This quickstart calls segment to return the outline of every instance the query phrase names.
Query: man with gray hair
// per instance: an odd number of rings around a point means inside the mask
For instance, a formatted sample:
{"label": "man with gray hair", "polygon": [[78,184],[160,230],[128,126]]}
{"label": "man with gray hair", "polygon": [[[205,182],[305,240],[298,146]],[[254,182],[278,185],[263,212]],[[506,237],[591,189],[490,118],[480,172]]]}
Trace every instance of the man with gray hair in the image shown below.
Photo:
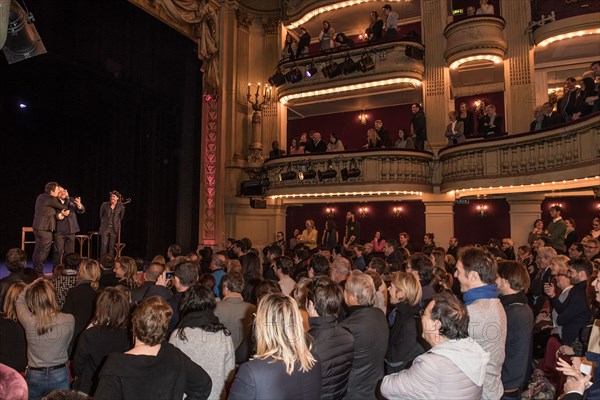
{"label": "man with gray hair", "polygon": [[337,257],[331,264],[330,271],[330,275],[331,279],[340,285],[344,289],[347,280],[349,275],[350,275],[351,267],[350,263],[347,259],[342,257]]}
{"label": "man with gray hair", "polygon": [[557,254],[556,250],[548,246],[546,247],[540,247],[537,251],[536,262],[538,270],[532,283],[528,294],[530,303],[536,317],[542,309],[547,297],[544,292],[544,284],[550,282],[552,278],[551,267],[552,258],[556,256]]}
{"label": "man with gray hair", "polygon": [[384,313],[378,308],[374,307],[376,300],[376,289],[370,276],[355,269],[347,278],[344,293],[344,299],[348,308],[348,316],[340,325],[350,331],[354,338],[354,359],[348,383],[346,399],[376,399],[376,386],[378,382],[384,375],[384,360],[387,349],[389,330]]}

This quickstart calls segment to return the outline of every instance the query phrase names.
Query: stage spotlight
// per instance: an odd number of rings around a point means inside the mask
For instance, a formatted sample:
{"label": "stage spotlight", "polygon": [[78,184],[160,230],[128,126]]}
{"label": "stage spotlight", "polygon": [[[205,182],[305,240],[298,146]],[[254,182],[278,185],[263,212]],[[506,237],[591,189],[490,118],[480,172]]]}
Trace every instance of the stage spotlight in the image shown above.
{"label": "stage spotlight", "polygon": [[296,172],[292,171],[291,166],[291,164],[288,164],[288,168],[286,172],[280,172],[278,176],[280,181],[292,180],[296,178]]}
{"label": "stage spotlight", "polygon": [[322,69],[322,73],[323,73],[325,77],[332,79],[338,76],[342,73],[342,69],[340,64],[337,63],[332,61]]}
{"label": "stage spotlight", "polygon": [[[42,54],[47,52],[36,29],[34,23],[35,20],[32,13],[26,11],[15,1],[10,2],[10,10],[8,14],[8,25],[7,27],[5,17],[6,11],[3,9],[0,10],[5,15],[0,15],[0,30],[6,30],[6,40],[2,49],[9,65],[19,61]],[[0,39],[4,39],[4,34],[0,34]]]}
{"label": "stage spotlight", "polygon": [[311,63],[308,69],[307,69],[305,73],[306,77],[310,77],[309,78],[317,74],[318,73],[318,69]]}
{"label": "stage spotlight", "polygon": [[345,75],[351,74],[357,70],[357,64],[353,61],[349,55],[348,55],[345,60],[341,65],[342,70]]}
{"label": "stage spotlight", "polygon": [[363,73],[374,69],[375,67],[375,62],[372,57],[367,54],[364,54],[358,62],[357,65],[357,69],[363,72]]}
{"label": "stage spotlight", "polygon": [[343,180],[346,181],[350,178],[355,178],[359,177],[361,173],[360,169],[356,168],[350,168],[352,169],[344,168],[341,171],[341,175]]}
{"label": "stage spotlight", "polygon": [[268,179],[257,179],[253,180],[248,180],[241,182],[241,188],[240,192],[242,196],[263,196],[269,187],[270,183]]}
{"label": "stage spotlight", "polygon": [[322,172],[323,171],[317,171],[318,178],[320,182],[324,180],[331,179],[335,178],[337,176],[337,172],[333,167],[333,166],[330,161],[329,163],[326,171]]}
{"label": "stage spotlight", "polygon": [[279,68],[276,73],[268,79],[268,81],[272,86],[277,87],[283,85],[286,81],[287,80]]}
{"label": "stage spotlight", "polygon": [[285,74],[285,78],[288,82],[292,83],[296,83],[302,80],[303,78],[302,73],[299,68],[295,67]]}
{"label": "stage spotlight", "polygon": [[315,178],[317,174],[312,168],[311,168],[306,171],[307,172],[300,171],[298,174],[298,179],[301,181]]}

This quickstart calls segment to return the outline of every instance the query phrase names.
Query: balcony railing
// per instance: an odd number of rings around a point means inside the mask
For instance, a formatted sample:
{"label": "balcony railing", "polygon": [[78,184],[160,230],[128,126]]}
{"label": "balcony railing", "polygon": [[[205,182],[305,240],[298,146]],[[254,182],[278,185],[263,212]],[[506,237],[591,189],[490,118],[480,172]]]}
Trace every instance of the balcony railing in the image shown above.
{"label": "balcony railing", "polygon": [[[284,74],[297,67],[303,79],[295,83],[287,82],[277,88],[278,97],[283,103],[300,104],[316,101],[317,96],[319,100],[348,96],[348,91],[360,90],[367,91],[371,88],[381,90],[381,86],[389,86],[397,90],[408,89],[413,89],[421,83],[424,71],[423,52],[423,45],[417,42],[405,41],[400,40],[380,43],[373,45],[353,47],[342,51],[338,49],[333,52],[286,62],[279,65],[280,70]],[[364,72],[360,70],[348,73],[341,73],[333,78],[323,75],[323,68],[333,63],[340,65],[348,58],[357,63],[361,58],[372,64]],[[316,73],[307,78],[304,72],[311,67],[316,67]]]}
{"label": "balcony railing", "polygon": [[[543,16],[548,16],[553,14],[556,21],[564,19],[583,15],[596,13],[600,12],[600,3],[596,0],[581,0],[577,1],[553,0],[539,0],[531,2],[531,10],[532,20],[535,21],[541,20]],[[533,26],[533,30],[536,30],[546,24],[541,24]]]}
{"label": "balcony railing", "polygon": [[595,115],[583,120],[573,122],[550,130],[520,134],[491,140],[474,142],[441,149],[439,153],[439,160],[441,164],[441,190],[444,191],[477,187],[499,186],[512,187],[544,182],[560,182],[566,180],[600,175],[600,115]]}
{"label": "balcony railing", "polygon": [[[351,152],[329,153],[286,156],[268,160],[264,163],[270,183],[269,195],[293,193],[310,193],[338,191],[359,191],[380,190],[384,187],[391,191],[398,190],[421,191],[425,190],[429,191],[432,172],[431,165],[433,158],[433,154],[428,152],[420,152],[398,149],[379,149]],[[335,171],[335,176],[329,179],[320,179],[322,173],[327,171]],[[293,178],[286,180],[280,180],[280,175],[291,171]],[[355,170],[354,174],[344,179],[344,169],[348,172]],[[316,175],[308,180],[309,171],[315,171]],[[298,178],[301,174],[305,177],[302,181]],[[355,171],[359,171],[358,177]]]}
{"label": "balcony railing", "polygon": [[565,39],[573,38],[590,35],[595,35],[596,41],[600,31],[598,22],[600,18],[600,6],[596,6],[597,13],[583,13],[579,15],[569,17],[550,22],[547,22],[540,26],[534,26],[533,38],[536,45],[543,47],[557,41]]}
{"label": "balcony railing", "polygon": [[456,21],[449,24],[445,29],[444,34],[446,38],[446,50],[444,55],[448,65],[452,68],[458,67],[461,63],[469,61],[488,60],[499,62],[503,60],[507,50],[507,44],[503,33],[505,25],[505,21],[502,17],[491,15],[478,15]]}

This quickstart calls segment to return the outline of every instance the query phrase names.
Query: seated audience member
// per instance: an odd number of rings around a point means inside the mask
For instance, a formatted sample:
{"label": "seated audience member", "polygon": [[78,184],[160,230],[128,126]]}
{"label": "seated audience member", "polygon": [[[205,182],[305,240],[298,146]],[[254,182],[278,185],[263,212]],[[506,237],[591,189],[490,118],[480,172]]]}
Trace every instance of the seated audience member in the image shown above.
{"label": "seated audience member", "polygon": [[534,110],[534,120],[531,122],[530,127],[530,131],[538,131],[547,128],[549,123],[548,119],[544,113],[544,109],[543,106],[536,106]]}
{"label": "seated audience member", "polygon": [[374,257],[372,243],[365,243],[363,252],[362,253],[364,259],[365,265],[369,265],[369,264]]}
{"label": "seated audience member", "polygon": [[502,246],[501,250],[503,254],[505,260],[516,260],[516,257],[514,249],[514,243],[512,239],[510,238],[503,238],[502,241],[501,246]]}
{"label": "seated audience member", "polygon": [[386,243],[385,239],[383,239],[381,230],[377,230],[373,239],[371,243],[373,247],[373,251],[378,252],[383,252]]}
{"label": "seated audience member", "polygon": [[50,281],[39,278],[26,286],[17,299],[15,306],[18,319],[25,331],[27,342],[27,362],[28,368],[25,379],[28,385],[30,399],[40,399],[55,389],[69,389],[69,376],[66,364],[68,357],[68,348],[73,336],[75,321],[72,315],[61,313],[56,298],[56,292]]}
{"label": "seated audience member", "polygon": [[590,261],[594,262],[595,260],[600,259],[600,239],[594,239],[584,238],[582,242],[585,257]]}
{"label": "seated audience member", "polygon": [[416,253],[410,256],[407,268],[407,272],[412,273],[419,281],[421,288],[421,295],[420,306],[423,310],[436,292],[432,284],[433,272],[433,263],[430,257],[429,257],[423,253]]}
{"label": "seated audience member", "polygon": [[288,33],[287,32],[285,39],[284,46],[281,53],[281,60],[292,61],[295,59],[297,51],[297,46],[294,38]]}
{"label": "seated audience member", "polygon": [[[102,269],[101,273],[100,284],[101,289],[108,287],[115,286],[118,284],[118,280],[115,275],[114,270],[114,266],[115,260],[113,255],[107,254],[100,258],[99,262]],[[163,256],[163,265],[165,264]]]}
{"label": "seated audience member", "polygon": [[304,154],[304,147],[301,147],[301,149],[298,145],[298,140],[297,138],[293,138],[291,141],[289,152],[290,155],[299,154]]}
{"label": "seated audience member", "polygon": [[421,250],[421,252],[427,255],[430,255],[433,250],[436,246],[435,239],[435,237],[433,233],[426,233],[424,236],[424,245]]}
{"label": "seated audience member", "polygon": [[572,286],[565,300],[561,302],[552,283],[545,284],[544,290],[549,299],[554,309],[558,314],[555,322],[562,327],[562,344],[570,346],[578,336],[581,328],[587,325],[591,316],[587,301],[586,294],[587,279],[592,274],[592,264],[587,260],[583,258],[579,258],[571,261],[569,267],[568,273]]}
{"label": "seated audience member", "polygon": [[480,0],[480,8],[477,9],[476,14],[477,15],[493,15],[494,13],[494,9],[493,5],[489,4],[489,0]]}
{"label": "seated audience member", "polygon": [[269,158],[272,158],[281,156],[285,155],[285,150],[281,150],[279,147],[279,142],[277,141],[273,141],[272,144],[272,148],[270,152],[269,153]]}
{"label": "seated audience member", "polygon": [[54,275],[51,280],[51,282],[55,289],[59,308],[62,308],[66,299],[66,296],[69,290],[77,284],[77,269],[81,261],[81,257],[75,253],[69,253],[64,256],[64,267],[56,267],[54,270]]}
{"label": "seated audience member", "polygon": [[572,244],[571,245],[568,249],[568,254],[569,258],[573,259],[581,257],[585,257],[584,248],[583,244],[581,242],[577,242]]}
{"label": "seated audience member", "polygon": [[109,355],[100,373],[98,386],[94,396],[96,400],[111,399],[118,399],[163,398],[176,399],[183,398],[184,394],[193,399],[207,399],[211,391],[211,379],[205,371],[180,350],[164,340],[173,311],[163,298],[156,296],[145,299],[135,310],[132,317],[132,328],[134,339],[134,347],[124,353],[113,353]]}
{"label": "seated audience member", "polygon": [[487,364],[482,396],[484,400],[501,398],[503,394],[503,388],[501,380],[501,370],[505,357],[506,329],[506,315],[498,296],[498,291],[496,282],[497,276],[497,263],[495,258],[487,251],[481,248],[473,247],[465,247],[461,252],[457,261],[455,277],[459,280],[464,301],[469,314],[469,332],[472,339],[491,355]]}
{"label": "seated audience member", "polygon": [[388,399],[482,399],[487,364],[490,356],[480,345],[469,337],[469,315],[465,307],[455,296],[448,292],[442,292],[434,296],[427,306],[422,317],[423,337],[432,348],[428,352],[416,358],[409,369],[384,377],[381,386],[381,394]]}
{"label": "seated audience member", "polygon": [[500,300],[505,310],[507,323],[507,333],[505,347],[505,359],[502,367],[501,378],[504,391],[502,399],[520,399],[521,388],[528,383],[530,365],[532,356],[532,341],[534,323],[533,314],[528,304],[528,300],[525,294],[529,287],[530,280],[527,268],[519,261],[499,261],[498,266],[498,276],[496,280],[500,294]]}
{"label": "seated audience member", "polygon": [[345,35],[344,33],[340,33],[336,34],[335,39],[336,45],[338,49],[348,49],[353,48],[355,44],[353,40]]}
{"label": "seated audience member", "polygon": [[306,28],[302,27],[299,27],[300,31],[301,35],[300,35],[297,47],[296,58],[298,58],[306,56],[309,54],[309,47],[311,39],[311,37]]}
{"label": "seated audience member", "polygon": [[224,297],[216,306],[214,313],[231,333],[231,337],[233,341],[234,349],[237,349],[241,342],[250,335],[254,312],[256,311],[256,307],[250,303],[244,302],[241,293],[244,288],[244,279],[242,275],[238,273],[231,273],[223,277],[222,285]]}
{"label": "seated audience member", "polygon": [[186,354],[191,360],[203,368],[212,380],[212,386],[209,398],[217,400],[225,397],[225,385],[230,375],[235,370],[235,352],[230,332],[213,313],[216,306],[214,293],[207,287],[196,284],[186,291],[182,299],[180,311],[181,318],[176,329],[170,337],[169,342]]}
{"label": "seated audience member", "polygon": [[392,145],[391,139],[389,134],[387,130],[383,127],[383,121],[378,119],[374,123],[374,128],[376,132],[378,137],[380,138],[382,143],[382,147],[391,147]]}
{"label": "seated audience member", "polygon": [[537,250],[536,265],[537,267],[534,279],[532,282],[528,295],[535,317],[541,311],[547,298],[544,292],[544,285],[550,281],[552,277],[551,270],[551,263],[553,258],[557,255],[555,250],[551,247],[545,246],[546,247],[541,247]]}
{"label": "seated audience member", "polygon": [[[565,383],[563,389],[563,393],[562,400],[572,400],[595,399],[599,393],[597,387],[590,383],[592,378],[596,383],[600,377],[599,369],[596,366],[594,377],[590,374],[584,374],[580,371],[581,361],[580,359],[573,359],[573,363],[572,365],[560,358],[557,363],[557,370],[563,373],[566,377]],[[598,360],[598,353],[594,354],[596,363]]]}
{"label": "seated audience member", "polygon": [[354,347],[354,339],[351,333],[339,326],[337,322],[343,302],[343,291],[340,286],[327,277],[320,277],[312,280],[308,285],[307,299],[310,328],[309,333],[313,340],[313,352],[320,359],[322,366],[322,382],[321,399],[340,399],[345,396],[350,372],[352,367]]}
{"label": "seated audience member", "polygon": [[567,228],[565,234],[564,247],[567,253],[572,244],[578,242],[578,237],[575,228],[576,228],[575,221],[571,218],[564,219]]}
{"label": "seated audience member", "polygon": [[329,142],[327,145],[326,152],[332,152],[345,151],[344,145],[343,144],[341,140],[339,139],[337,134],[331,132]]}
{"label": "seated audience member", "polygon": [[404,260],[403,261],[398,250],[397,252],[399,246],[398,242],[392,239],[387,241],[384,245],[383,252],[385,256],[385,262],[390,265],[390,269],[395,271],[400,269]]}
{"label": "seated audience member", "polygon": [[302,233],[298,242],[307,246],[311,250],[316,248],[317,246],[318,231],[315,227],[314,221],[310,219],[305,222],[306,229]]}
{"label": "seated audience member", "polygon": [[362,272],[364,272],[367,266],[365,259],[363,255],[364,251],[364,247],[359,245],[353,247],[354,252],[354,256],[353,257],[354,263],[353,268],[357,268]]}
{"label": "seated audience member", "polygon": [[495,137],[500,136],[504,133],[503,126],[503,117],[496,114],[496,109],[495,105],[491,104],[486,107],[486,115],[483,121],[483,133],[485,137]]}
{"label": "seated audience member", "polygon": [[464,133],[464,124],[460,121],[457,120],[457,115],[456,111],[451,111],[448,115],[450,122],[447,126],[446,130],[445,135],[448,140],[448,145],[453,145],[466,142],[466,139]]}
{"label": "seated audience member", "polygon": [[[390,267],[388,265],[382,258],[374,257],[368,265],[365,272],[369,274],[373,278],[374,275],[370,274],[370,272],[375,272],[379,277],[380,282],[377,285],[374,277],[374,282],[376,289],[378,301],[382,298],[385,304],[388,304],[389,297],[388,288],[386,284],[383,280],[385,278],[389,282]],[[382,310],[387,315],[387,310],[383,307]]]}
{"label": "seated audience member", "polygon": [[14,282],[7,290],[0,317],[0,363],[4,364],[20,373],[24,373],[27,366],[27,346],[25,334],[23,327],[18,321],[16,309],[16,302],[19,295],[24,289],[26,285],[24,282]]}
{"label": "seated audience member", "polygon": [[310,278],[304,277],[299,279],[293,292],[291,296],[297,302],[298,306],[302,319],[304,331],[308,332],[310,328],[308,312],[306,307],[307,301],[308,285],[310,282]]}
{"label": "seated audience member", "polygon": [[253,359],[241,365],[235,377],[228,398],[234,400],[301,398],[315,399],[320,397],[322,389],[322,371],[320,362],[310,352],[311,341],[302,328],[302,321],[296,301],[290,297],[282,294],[269,294],[261,299],[258,306],[255,325],[257,348],[256,354]]}
{"label": "seated audience member", "polygon": [[561,124],[565,122],[563,116],[558,112],[554,110],[553,104],[549,102],[545,102],[543,105],[543,111],[547,121],[545,127],[553,127]]}
{"label": "seated audience member", "polygon": [[394,147],[397,148],[411,149],[415,149],[415,147],[414,142],[412,137],[407,137],[405,132],[401,128],[398,132],[399,138],[395,143]]}
{"label": "seated audience member", "polygon": [[79,334],[88,326],[94,314],[97,297],[99,293],[99,281],[101,272],[99,263],[95,260],[91,259],[86,259],[80,264],[77,276],[77,284],[69,290],[62,312],[73,315],[75,319],[75,327],[71,349],[71,355],[75,348]]}
{"label": "seated audience member", "polygon": [[459,242],[458,238],[452,236],[449,240],[449,246],[447,250],[446,249],[446,254],[451,255],[455,261],[458,257],[459,246]]}
{"label": "seated audience member", "polygon": [[36,277],[35,272],[31,269],[28,271],[32,273],[27,273],[25,269],[27,260],[27,253],[19,248],[10,248],[6,254],[6,266],[10,274],[0,280],[0,308],[2,305],[4,297],[8,289],[13,283],[21,281],[27,284],[32,282]]}
{"label": "seated audience member", "polygon": [[590,236],[595,239],[599,239],[600,241],[600,218],[594,218],[592,221],[592,229],[590,232]]}
{"label": "seated audience member", "polygon": [[336,257],[332,262],[330,268],[330,276],[333,281],[339,284],[343,289],[347,279],[351,271],[351,264],[346,258],[342,257]]}
{"label": "seated audience member", "polygon": [[379,309],[374,306],[376,299],[376,290],[371,277],[358,271],[354,271],[347,280],[344,292],[345,303],[348,307],[348,316],[340,325],[350,331],[354,338],[354,358],[348,384],[346,399],[375,399],[377,383],[384,375],[384,362],[389,334],[385,314]]}
{"label": "seated audience member", "polygon": [[330,261],[326,257],[317,254],[312,257],[309,262],[308,273],[308,278],[313,278],[323,276],[329,276],[330,266]]}
{"label": "seated audience member", "polygon": [[164,265],[157,263],[151,263],[147,268],[145,274],[145,279],[144,283],[140,286],[131,290],[131,301],[132,305],[138,305],[146,296],[150,288],[150,287],[154,286],[156,281],[160,275],[164,272]]}
{"label": "seated audience member", "polygon": [[376,148],[380,148],[384,145],[382,141],[375,130],[375,129],[372,128],[368,130],[367,135],[367,144],[364,145],[363,148],[371,149]]}
{"label": "seated audience member", "polygon": [[530,281],[532,281],[535,276],[536,267],[535,266],[535,261],[532,254],[530,246],[524,245],[518,247],[517,254],[518,260],[524,264],[527,269],[530,276]]}
{"label": "seated audience member", "polygon": [[[222,255],[218,254],[213,254],[209,268],[212,274],[215,278],[215,283],[214,292],[215,296],[221,298],[222,296],[221,281],[226,272],[226,257]],[[240,262],[242,265],[242,272],[244,269],[244,265],[250,261],[249,259],[257,259],[259,256],[249,255],[252,253],[248,253],[242,258]]]}
{"label": "seated audience member", "polygon": [[116,259],[114,269],[115,275],[118,280],[118,284],[123,286],[131,290],[139,286],[139,283],[137,273],[137,266],[134,259],[130,257],[125,256]]}
{"label": "seated audience member", "polygon": [[544,229],[544,224],[542,220],[540,219],[536,219],[533,224],[533,227],[531,232],[529,232],[527,241],[529,245],[533,245],[534,242],[544,236],[547,236],[547,232]]}
{"label": "seated audience member", "polygon": [[421,300],[422,289],[417,278],[412,274],[399,271],[393,273],[389,293],[390,302],[394,307],[388,317],[388,321],[390,328],[389,341],[385,359],[386,369],[387,374],[395,373],[410,367],[414,359],[425,352],[422,345],[419,341],[420,337],[417,324],[421,322],[417,320],[420,310],[419,304]]}
{"label": "seated audience member", "polygon": [[322,153],[326,152],[327,148],[327,144],[321,140],[321,134],[318,132],[314,132],[312,135],[312,145],[310,149],[306,148],[305,152],[316,153]]}
{"label": "seated audience member", "polygon": [[379,14],[375,11],[371,11],[370,16],[370,23],[369,27],[365,31],[369,43],[376,42],[380,41],[383,36],[383,24],[384,26],[383,19],[379,18]]}
{"label": "seated audience member", "polygon": [[131,348],[128,328],[129,324],[130,308],[129,300],[123,291],[109,286],[97,297],[95,313],[89,327],[82,332],[77,343],[72,364],[75,378],[71,388],[93,396],[98,383],[98,375],[109,354],[114,352],[122,353]]}
{"label": "seated audience member", "polygon": [[416,251],[415,250],[413,246],[409,243],[410,237],[408,233],[406,232],[401,232],[399,235],[399,247],[408,250],[409,254],[411,254]]}
{"label": "seated audience member", "polygon": [[463,132],[465,137],[468,138],[474,134],[474,120],[473,113],[469,109],[466,103],[462,102],[459,107],[459,111],[457,117],[457,121],[463,122]]}
{"label": "seated audience member", "polygon": [[294,289],[296,283],[289,275],[293,267],[293,260],[286,256],[283,256],[275,258],[273,266],[278,282],[282,292],[287,295],[290,295]]}
{"label": "seated audience member", "polygon": [[584,117],[592,113],[594,108],[594,103],[598,101],[599,94],[593,79],[591,77],[583,78],[581,82],[580,95],[577,100],[576,106],[577,112],[573,116],[573,120],[580,119],[578,118]]}
{"label": "seated audience member", "polygon": [[473,6],[471,5],[466,8],[466,16],[468,16],[468,17],[476,15],[476,8]]}

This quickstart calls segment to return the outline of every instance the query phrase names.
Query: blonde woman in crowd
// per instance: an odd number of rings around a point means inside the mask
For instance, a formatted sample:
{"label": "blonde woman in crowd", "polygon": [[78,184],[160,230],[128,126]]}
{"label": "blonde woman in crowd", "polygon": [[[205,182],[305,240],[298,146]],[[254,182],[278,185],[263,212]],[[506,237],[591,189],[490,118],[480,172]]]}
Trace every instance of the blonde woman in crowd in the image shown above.
{"label": "blonde woman in crowd", "polygon": [[66,364],[68,357],[68,348],[74,333],[75,320],[72,315],[61,313],[57,302],[55,289],[49,281],[39,278],[24,288],[17,299],[16,306],[17,317],[26,332],[27,346],[27,362],[28,366],[25,378],[29,389],[29,399],[34,400],[40,399],[54,390],[69,389],[69,376]]}
{"label": "blonde woman in crowd", "polygon": [[137,266],[134,259],[130,257],[121,257],[115,260],[114,272],[119,284],[131,290],[139,286],[139,283],[137,275]]}
{"label": "blonde woman in crowd", "polygon": [[0,364],[4,364],[23,374],[25,372],[27,364],[26,342],[25,333],[17,318],[16,306],[15,305],[17,298],[24,289],[26,284],[22,282],[16,282],[9,287],[4,298],[2,313],[0,316]]}
{"label": "blonde woman in crowd", "polygon": [[277,293],[264,296],[259,302],[255,324],[255,333],[257,344],[257,352],[253,359],[241,365],[234,380],[229,396],[230,400],[244,400],[272,398],[277,399],[316,399],[321,397],[321,365],[311,352],[311,340],[302,327],[302,319],[296,301],[289,296]]}
{"label": "blonde woman in crowd", "polygon": [[314,221],[309,219],[305,223],[306,229],[302,233],[298,242],[304,244],[312,250],[316,248],[317,246],[318,231],[315,229],[315,225]]}

